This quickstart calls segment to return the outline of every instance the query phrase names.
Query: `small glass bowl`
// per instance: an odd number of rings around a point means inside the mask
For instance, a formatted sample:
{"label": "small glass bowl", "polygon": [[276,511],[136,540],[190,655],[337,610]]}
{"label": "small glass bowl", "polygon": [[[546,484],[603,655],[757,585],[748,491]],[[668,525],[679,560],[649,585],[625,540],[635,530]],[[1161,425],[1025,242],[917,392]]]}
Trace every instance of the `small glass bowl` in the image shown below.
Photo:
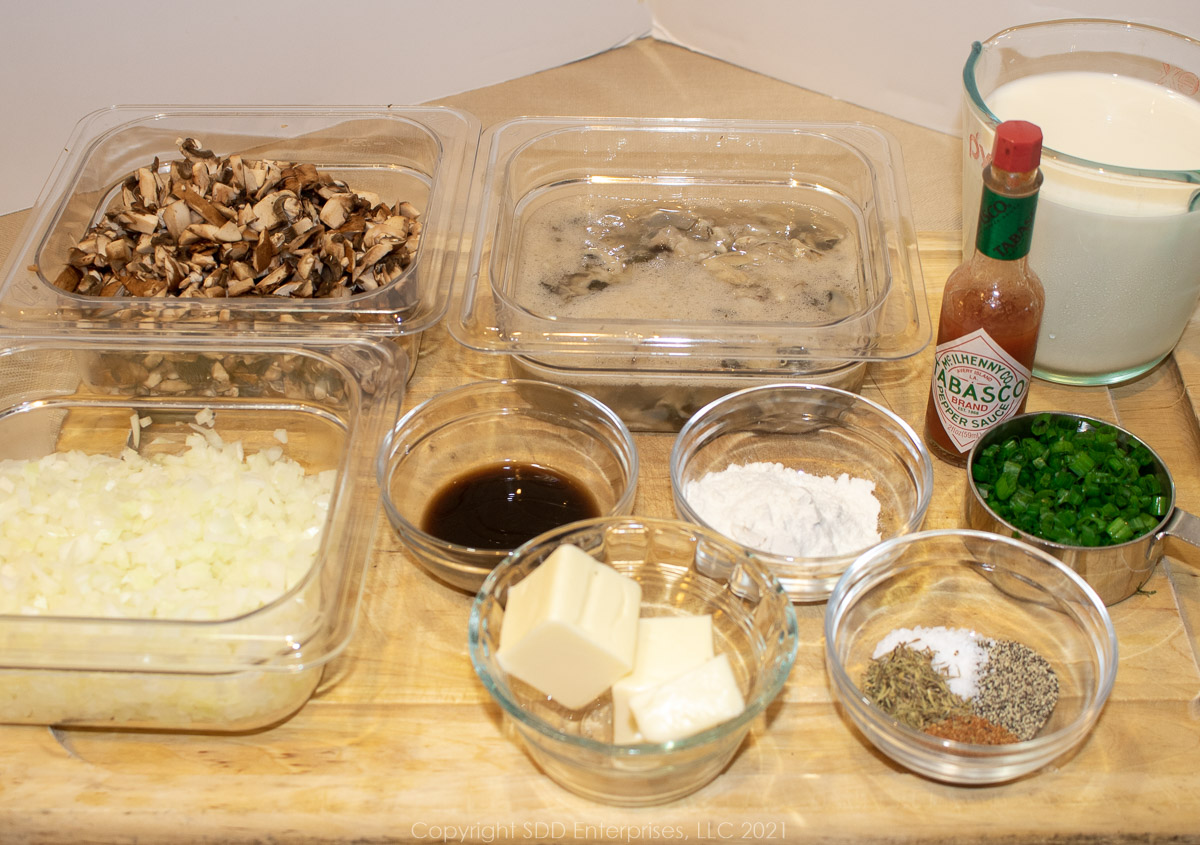
{"label": "small glass bowl", "polygon": [[[469,651],[476,673],[516,730],[531,758],[553,781],[591,800],[624,806],[649,806],[673,801],[708,784],[727,766],[756,719],[780,692],[794,662],[798,641],[797,622],[791,603],[775,577],[742,548],[703,528],[674,520],[612,517],[584,521],[547,533],[522,546],[490,574],[474,601],[469,622]],[[689,738],[671,742],[615,745],[611,741],[612,698],[606,694],[581,710],[567,710],[525,684],[510,681],[495,659],[508,589],[523,579],[562,544],[572,544],[639,583],[642,589],[641,616],[713,614],[714,652],[728,655],[747,704],[741,715]]]}
{"label": "small glass bowl", "polygon": [[[834,588],[825,617],[826,668],[843,713],[876,748],[906,768],[932,779],[970,786],[1008,781],[1035,771],[1075,749],[1089,734],[1111,691],[1117,670],[1117,640],[1108,612],[1096,593],[1075,573],[1048,554],[1014,539],[966,528],[913,533],[878,545],[855,560]],[[1059,699],[1046,724],[1033,739],[1004,745],[981,745],[938,738],[900,723],[869,702],[858,687],[877,644],[894,629],[920,627],[968,628],[983,637],[1020,641],[1050,662],[1059,682]]]}
{"label": "small glass bowl", "polygon": [[427,571],[459,589],[474,592],[512,549],[475,548],[446,541],[422,529],[430,500],[454,480],[478,470],[507,463],[530,464],[558,472],[578,483],[593,496],[599,515],[629,514],[633,505],[639,466],[636,448],[629,430],[615,413],[594,398],[570,388],[532,380],[504,379],[476,382],[445,391],[408,411],[385,437],[377,457],[376,469],[386,514],[402,542]]}
{"label": "small glass bowl", "polygon": [[[919,530],[931,501],[934,469],[927,448],[914,430],[897,415],[862,396],[838,388],[809,384],[790,383],[759,386],[731,393],[700,409],[680,431],[670,455],[670,472],[675,508],[680,518],[710,528],[689,503],[685,494],[689,484],[712,472],[755,462],[773,462],[814,475],[837,477],[843,473],[875,482],[874,494],[880,502],[879,532],[884,540]],[[779,579],[794,601],[825,601],[845,569],[865,548],[834,556],[800,557],[750,549]]]}

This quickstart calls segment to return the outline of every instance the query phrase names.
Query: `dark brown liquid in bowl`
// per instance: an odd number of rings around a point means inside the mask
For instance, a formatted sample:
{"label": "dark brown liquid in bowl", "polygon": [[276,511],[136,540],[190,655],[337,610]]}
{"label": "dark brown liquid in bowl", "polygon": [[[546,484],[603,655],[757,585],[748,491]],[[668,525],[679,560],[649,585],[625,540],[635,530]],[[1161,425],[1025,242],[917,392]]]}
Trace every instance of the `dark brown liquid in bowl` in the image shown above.
{"label": "dark brown liquid in bowl", "polygon": [[447,542],[479,549],[510,550],[544,532],[568,523],[601,515],[595,498],[579,481],[547,467],[521,463],[505,463],[474,470],[452,480],[434,495],[425,513],[422,530]]}

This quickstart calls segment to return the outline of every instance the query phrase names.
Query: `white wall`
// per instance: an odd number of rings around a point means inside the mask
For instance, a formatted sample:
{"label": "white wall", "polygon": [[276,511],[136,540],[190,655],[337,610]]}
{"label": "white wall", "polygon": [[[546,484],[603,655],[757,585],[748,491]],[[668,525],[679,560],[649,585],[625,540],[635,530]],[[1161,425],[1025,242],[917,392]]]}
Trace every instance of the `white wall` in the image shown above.
{"label": "white wall", "polygon": [[0,214],[32,206],[76,121],[95,109],[122,103],[351,105],[424,102],[564,64],[609,49],[650,32],[650,10],[637,0],[217,0],[193,3],[164,0],[14,0],[0,3],[0,104],[6,112],[0,136]]}
{"label": "white wall", "polygon": [[1056,3],[1033,0],[909,0],[901,3],[884,0],[724,0],[648,0],[654,14],[654,36],[794,84],[946,132],[958,134],[961,103],[961,72],[973,41],[982,41],[1010,26],[1039,21],[1078,17],[1118,19],[1159,26],[1200,40],[1200,0],[1065,0]]}
{"label": "white wall", "polygon": [[1200,0],[1006,0],[988,3],[959,0],[659,0],[213,0],[200,4],[154,0],[123,0],[115,4],[84,0],[13,0],[0,5],[0,101],[7,115],[0,136],[0,215],[32,205],[74,124],[88,112],[117,103],[373,104],[425,102],[571,62],[649,34],[805,87],[948,132],[957,131],[961,69],[971,43],[1017,23],[1076,16],[1123,18],[1163,26],[1200,39]]}

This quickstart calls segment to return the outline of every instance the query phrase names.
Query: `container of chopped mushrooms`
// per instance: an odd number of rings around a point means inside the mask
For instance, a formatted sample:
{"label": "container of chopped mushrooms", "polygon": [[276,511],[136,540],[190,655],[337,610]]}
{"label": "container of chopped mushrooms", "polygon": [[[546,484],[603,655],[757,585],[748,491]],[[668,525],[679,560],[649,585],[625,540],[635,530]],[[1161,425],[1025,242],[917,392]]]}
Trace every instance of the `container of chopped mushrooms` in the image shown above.
{"label": "container of chopped mushrooms", "polygon": [[345,107],[118,106],[93,112],[78,123],[44,189],[0,281],[0,322],[22,329],[164,332],[287,333],[389,337],[403,345],[412,367],[421,332],[442,318],[460,244],[468,181],[479,130],[476,119],[463,111],[439,107]]}
{"label": "container of chopped mushrooms", "polygon": [[486,130],[479,146],[470,260],[460,265],[449,328],[458,341],[472,349],[508,354],[515,374],[564,384],[597,395],[636,430],[678,430],[699,407],[735,389],[782,381],[802,381],[855,390],[863,383],[869,363],[908,357],[929,343],[930,327],[902,163],[895,140],[869,125],[690,119],[528,117],[501,122]]}
{"label": "container of chopped mushrooms", "polygon": [[[371,466],[375,445],[396,418],[406,367],[402,350],[388,340],[340,339],[298,346],[269,338],[188,337],[147,342],[136,334],[98,338],[2,338],[0,346],[0,723],[191,731],[243,731],[277,723],[302,707],[350,638],[378,513]],[[170,394],[145,388],[143,374],[166,359],[193,363],[188,374],[168,365],[165,377],[185,384]],[[228,380],[201,373],[200,361],[218,362]],[[319,399],[310,385],[324,385]]]}

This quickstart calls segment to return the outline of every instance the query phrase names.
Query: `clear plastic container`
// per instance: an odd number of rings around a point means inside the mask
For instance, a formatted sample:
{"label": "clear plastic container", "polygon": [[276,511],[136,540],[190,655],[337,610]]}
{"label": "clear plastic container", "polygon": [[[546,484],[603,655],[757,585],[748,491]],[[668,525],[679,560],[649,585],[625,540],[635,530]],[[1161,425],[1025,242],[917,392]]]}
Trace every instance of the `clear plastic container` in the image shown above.
{"label": "clear plastic container", "polygon": [[[449,328],[458,341],[475,350],[513,353],[515,374],[550,378],[584,390],[603,392],[615,377],[638,392],[668,391],[677,383],[698,391],[695,396],[667,400],[675,410],[661,415],[643,395],[626,405],[615,390],[603,396],[633,429],[677,429],[687,413],[722,392],[771,381],[807,380],[854,388],[861,383],[864,362],[910,357],[929,343],[930,327],[905,180],[897,144],[885,133],[867,125],[677,119],[526,117],[488,128],[480,145],[470,261],[462,267]],[[563,250],[553,245],[561,222]]]}
{"label": "clear plastic container", "polygon": [[710,403],[732,392],[789,381],[800,381],[857,392],[864,382],[868,364],[864,362],[812,362],[810,367],[799,361],[793,370],[739,368],[721,360],[644,358],[630,357],[614,360],[609,367],[587,366],[577,354],[533,358],[521,355],[511,355],[510,369],[519,378],[536,379],[567,386],[591,395],[614,410],[632,431],[678,432],[696,412]]}
{"label": "clear plastic container", "polygon": [[[131,446],[143,455],[183,453],[199,413],[213,412],[212,427],[226,443],[241,441],[246,454],[274,448],[310,473],[332,471],[332,491],[315,561],[300,581],[259,607],[224,618],[155,618],[156,611],[70,615],[59,609],[52,614],[0,613],[0,722],[161,730],[240,731],[262,727],[286,718],[305,703],[320,680],[323,668],[349,641],[378,513],[372,467],[376,445],[395,419],[403,389],[404,355],[390,341],[348,340],[302,346],[264,339],[175,339],[148,343],[141,337],[109,335],[101,339],[5,338],[0,350],[0,459],[37,460],[52,453],[73,450],[116,456]],[[149,421],[133,438],[132,415]],[[170,361],[165,377],[150,386],[163,361]]]}
{"label": "clear plastic container", "polygon": [[[461,243],[467,190],[479,131],[477,119],[463,111],[441,107],[309,107],[165,106],[116,106],[90,113],[77,124],[44,188],[0,281],[0,321],[7,325],[51,331],[161,329],[173,331],[318,332],[323,337],[338,333],[399,338],[413,366],[421,332],[442,318]],[[95,296],[70,293],[54,285],[73,247],[111,205],[125,179],[158,159],[160,170],[181,157],[180,138],[192,138],[221,158],[236,153],[248,159],[307,163],[356,190],[374,192],[387,204],[409,201],[419,210],[422,229],[414,260],[397,279],[374,290],[343,298],[297,298],[273,295],[211,298]]]}

